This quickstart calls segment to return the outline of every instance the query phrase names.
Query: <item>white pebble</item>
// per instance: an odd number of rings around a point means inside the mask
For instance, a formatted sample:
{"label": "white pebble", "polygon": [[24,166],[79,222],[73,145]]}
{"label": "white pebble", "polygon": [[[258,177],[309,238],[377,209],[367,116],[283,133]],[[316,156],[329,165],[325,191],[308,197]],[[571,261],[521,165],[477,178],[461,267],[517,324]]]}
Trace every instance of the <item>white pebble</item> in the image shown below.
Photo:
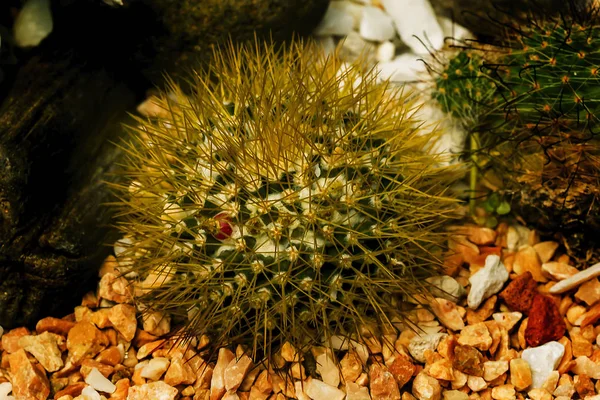
{"label": "white pebble", "polygon": [[408,45],[415,53],[420,54],[428,53],[424,43],[431,47],[431,50],[439,50],[443,47],[444,41],[444,34],[438,22],[429,0],[381,0],[382,4],[395,23],[396,29],[404,43]]}
{"label": "white pebble", "polygon": [[554,294],[558,294],[562,293],[579,286],[579,285],[600,275],[600,262],[594,265],[569,277],[559,282],[555,285],[550,288],[550,293]]}
{"label": "white pebble", "polygon": [[467,39],[475,39],[475,36],[466,28],[458,24],[449,18],[441,16],[437,18],[444,34],[445,38],[455,39],[448,44],[456,44],[456,41],[459,41]]}
{"label": "white pebble", "polygon": [[3,336],[4,330],[1,325],[0,327],[0,338]]}
{"label": "white pebble", "polygon": [[392,42],[388,41],[385,41],[379,45],[377,49],[376,56],[377,61],[382,62],[386,62],[390,61],[394,58],[395,52],[395,46]]}
{"label": "white pebble", "polygon": [[362,6],[348,1],[331,1],[326,12],[318,26],[314,29],[313,33],[318,36],[336,35],[343,36],[350,34],[354,30],[358,28],[362,14]]}
{"label": "white pebble", "polygon": [[529,363],[532,376],[532,384],[531,388],[540,388],[547,379],[550,374],[558,365],[564,353],[564,347],[560,342],[553,341],[540,346],[523,350],[521,358]]}
{"label": "white pebble", "polygon": [[367,40],[376,41],[380,42],[392,39],[396,34],[391,17],[379,8],[368,6],[363,8],[363,12],[359,30],[361,36]]}
{"label": "white pebble", "polygon": [[39,45],[40,42],[52,32],[53,24],[49,0],[28,0],[19,13],[14,24],[14,38],[17,45],[21,47],[31,47]]}
{"label": "white pebble", "polygon": [[102,400],[102,398],[98,392],[91,386],[87,386],[82,390],[81,395],[85,400]]}
{"label": "white pebble", "polygon": [[392,61],[379,63],[378,67],[379,69],[379,79],[384,80],[388,80],[395,82],[408,82],[418,80],[421,73],[426,72],[426,65],[421,61],[417,55],[410,53],[405,53],[394,58]]}
{"label": "white pebble", "polygon": [[410,340],[408,347],[408,349],[413,358],[422,363],[426,362],[424,355],[425,350],[430,350],[435,351],[435,350],[442,339],[448,335],[444,333],[434,333],[436,334],[417,335]]}
{"label": "white pebble", "polygon": [[445,275],[441,275],[428,278],[425,280],[434,286],[431,291],[435,297],[440,297],[453,302],[456,302],[462,298],[466,293],[465,289],[453,278],[449,276]]}
{"label": "white pebble", "polygon": [[116,390],[116,386],[109,380],[101,374],[97,368],[93,368],[86,378],[85,382],[96,390],[99,391],[112,394]]}
{"label": "white pebble", "polygon": [[485,262],[485,266],[470,277],[469,280],[471,287],[467,300],[468,306],[472,309],[477,309],[482,302],[494,294],[499,292],[502,288],[504,284],[509,278],[509,274],[504,265],[500,260],[500,257],[496,255],[487,255]]}
{"label": "white pebble", "polygon": [[11,393],[12,389],[12,384],[9,382],[3,382],[5,383],[0,383],[0,399],[2,399],[3,400],[8,398],[9,393]]}

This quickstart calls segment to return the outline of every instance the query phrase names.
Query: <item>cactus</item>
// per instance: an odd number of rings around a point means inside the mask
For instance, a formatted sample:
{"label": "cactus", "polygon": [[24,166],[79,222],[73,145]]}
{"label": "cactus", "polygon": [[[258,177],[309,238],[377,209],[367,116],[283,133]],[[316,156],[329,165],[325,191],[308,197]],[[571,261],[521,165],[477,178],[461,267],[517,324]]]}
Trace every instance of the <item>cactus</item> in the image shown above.
{"label": "cactus", "polygon": [[457,178],[458,167],[442,166],[440,157],[427,152],[437,133],[423,134],[411,116],[414,109],[403,94],[376,79],[376,73],[352,66],[345,68],[334,58],[323,59],[312,45],[299,43],[277,52],[270,44],[222,49],[208,73],[195,73],[193,94],[186,96],[174,85],[170,96],[163,95],[160,103],[164,110],[162,118],[140,121],[135,138],[127,147],[130,156],[122,172],[133,181],[127,188],[120,188],[121,229],[131,245],[125,256],[131,271],[140,277],[136,288],[142,302],[152,309],[168,312],[187,323],[187,335],[211,334],[217,344],[232,342],[249,343],[256,353],[270,355],[270,346],[287,339],[299,346],[336,334],[350,335],[371,316],[383,326],[403,317],[402,298],[417,298],[428,291],[424,277],[440,273],[440,250],[446,237],[440,228],[455,215],[457,201],[445,194],[450,183]]}
{"label": "cactus", "polygon": [[[459,64],[471,51],[479,52],[483,57],[479,74],[468,76],[474,85],[486,81],[495,85],[494,91],[485,107],[477,107],[476,116],[467,121],[467,128],[478,133],[480,140],[477,146],[467,150],[468,155],[500,176],[504,182],[502,191],[506,198],[512,197],[514,206],[531,222],[549,234],[560,232],[563,236],[586,235],[600,227],[597,209],[600,193],[597,188],[600,171],[600,141],[597,133],[600,108],[600,92],[597,88],[600,56],[595,48],[600,40],[600,26],[596,9],[589,9],[581,16],[575,11],[568,15],[536,21],[517,27],[508,27],[504,36],[496,43],[461,51],[447,65]],[[439,93],[437,98],[441,105],[464,100],[464,93],[446,91],[445,95],[453,98],[440,101]],[[590,246],[584,239],[575,244],[564,240],[568,248]],[[454,77],[445,86],[466,86],[465,82]],[[455,110],[449,110],[457,117]]]}

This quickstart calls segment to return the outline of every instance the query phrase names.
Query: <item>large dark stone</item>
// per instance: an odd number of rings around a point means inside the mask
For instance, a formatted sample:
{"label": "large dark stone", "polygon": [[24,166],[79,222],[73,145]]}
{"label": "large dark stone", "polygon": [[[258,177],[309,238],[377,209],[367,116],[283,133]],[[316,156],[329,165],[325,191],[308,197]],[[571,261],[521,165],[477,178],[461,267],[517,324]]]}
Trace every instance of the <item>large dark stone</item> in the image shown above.
{"label": "large dark stone", "polygon": [[272,32],[275,39],[289,38],[295,29],[310,31],[318,22],[329,0],[295,1],[199,0],[195,1],[143,0],[125,2],[126,6],[112,8],[97,0],[55,0],[53,4],[55,30],[39,47],[28,51],[15,51],[21,65],[10,67],[11,80],[0,83],[0,207],[0,325],[5,328],[34,324],[41,316],[66,314],[94,284],[97,269],[116,238],[112,225],[114,221],[107,203],[113,199],[105,181],[115,182],[114,168],[122,152],[114,145],[124,134],[121,125],[150,88],[163,85],[164,72],[174,74],[184,71],[189,64],[208,61],[213,46],[231,39],[235,41],[253,39],[255,28],[260,37]]}

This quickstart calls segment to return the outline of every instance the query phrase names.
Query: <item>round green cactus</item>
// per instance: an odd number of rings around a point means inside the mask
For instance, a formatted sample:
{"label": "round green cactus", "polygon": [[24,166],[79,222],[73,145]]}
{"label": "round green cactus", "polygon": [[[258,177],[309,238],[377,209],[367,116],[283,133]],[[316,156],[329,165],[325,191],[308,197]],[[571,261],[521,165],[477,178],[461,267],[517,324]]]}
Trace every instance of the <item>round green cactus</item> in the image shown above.
{"label": "round green cactus", "polygon": [[237,341],[249,343],[261,353],[280,340],[289,340],[299,345],[336,333],[349,335],[363,322],[373,318],[385,324],[402,317],[401,299],[427,293],[425,277],[440,273],[440,250],[446,237],[439,228],[455,215],[457,201],[446,195],[450,183],[457,178],[457,167],[442,166],[440,157],[427,152],[437,134],[424,134],[412,118],[413,109],[406,96],[377,81],[375,73],[341,65],[335,58],[323,59],[312,45],[297,44],[279,52],[269,45],[231,48],[219,54],[208,73],[195,73],[195,92],[186,97],[176,86],[160,100],[164,116],[151,120],[140,120],[136,138],[127,148],[130,156],[123,173],[133,181],[122,191],[122,229],[130,246],[122,258],[140,278],[137,288],[143,302],[153,309],[169,312],[187,323],[188,335],[212,334],[218,343]]}

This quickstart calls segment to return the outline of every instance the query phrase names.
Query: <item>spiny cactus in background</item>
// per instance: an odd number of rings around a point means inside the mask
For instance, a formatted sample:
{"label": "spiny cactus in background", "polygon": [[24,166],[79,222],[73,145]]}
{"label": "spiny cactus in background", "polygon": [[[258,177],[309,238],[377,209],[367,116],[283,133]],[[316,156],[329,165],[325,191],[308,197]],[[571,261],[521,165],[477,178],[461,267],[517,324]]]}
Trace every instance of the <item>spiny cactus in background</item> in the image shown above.
{"label": "spiny cactus in background", "polygon": [[442,166],[440,157],[427,153],[437,134],[423,134],[411,116],[413,111],[405,95],[377,81],[373,71],[362,72],[356,67],[343,68],[335,58],[323,59],[312,45],[298,44],[277,52],[270,44],[230,48],[218,54],[208,74],[195,73],[195,92],[187,97],[174,85],[170,97],[164,95],[160,101],[165,115],[155,120],[140,120],[137,138],[128,146],[129,158],[123,173],[133,180],[128,188],[121,188],[121,228],[130,246],[125,253],[132,272],[139,274],[138,293],[150,309],[168,312],[187,323],[187,335],[211,334],[216,343],[245,342],[260,354],[270,355],[270,346],[287,339],[299,346],[317,341],[331,334],[351,335],[360,324],[373,319],[383,326],[402,316],[401,298],[412,298],[427,292],[425,277],[440,273],[439,251],[446,239],[441,227],[455,215],[457,200],[446,196],[448,186],[457,178],[457,168]]}
{"label": "spiny cactus in background", "polygon": [[[600,57],[597,47],[600,42],[600,28],[597,9],[592,9],[581,15],[576,13],[529,23],[519,27],[508,27],[505,35],[494,44],[481,45],[469,50],[461,50],[452,62],[457,63],[466,57],[465,51],[480,51],[484,58],[476,82],[485,80],[494,84],[493,101],[486,106],[477,108],[478,114],[468,129],[479,132],[479,145],[466,151],[491,170],[502,177],[504,195],[513,198],[513,203],[525,217],[548,233],[561,232],[566,236],[584,235],[600,228],[598,177],[600,173],[600,139],[598,135],[598,117],[600,109],[600,90],[598,84]],[[447,93],[454,98],[441,103],[464,101],[459,93]],[[564,243],[573,248],[590,246],[584,243]],[[461,85],[466,84],[461,80],[455,79]]]}

